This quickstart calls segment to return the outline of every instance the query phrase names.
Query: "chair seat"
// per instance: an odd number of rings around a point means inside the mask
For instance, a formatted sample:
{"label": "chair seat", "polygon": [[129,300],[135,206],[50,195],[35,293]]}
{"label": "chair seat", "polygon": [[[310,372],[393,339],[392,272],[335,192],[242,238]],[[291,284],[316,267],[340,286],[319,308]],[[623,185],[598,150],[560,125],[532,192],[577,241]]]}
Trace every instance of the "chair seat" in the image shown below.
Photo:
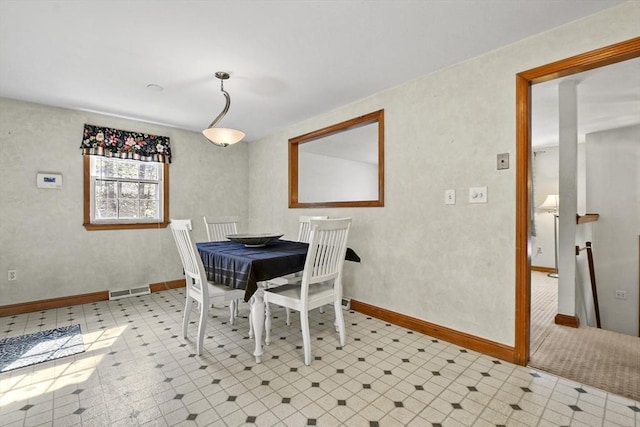
{"label": "chair seat", "polygon": [[276,287],[284,286],[289,285],[300,285],[302,279],[302,275],[298,275],[294,274],[291,274],[267,280],[267,287],[268,289]]}
{"label": "chair seat", "polygon": [[212,282],[207,282],[210,302],[215,303],[226,302],[238,299],[244,298],[245,290],[241,289],[235,289],[231,290],[228,286]]}
{"label": "chair seat", "polygon": [[[279,305],[285,304],[294,309],[300,310],[302,306],[301,294],[302,288],[299,284],[289,284],[269,289],[264,292],[269,294],[266,299],[271,303]],[[332,282],[326,282],[309,285],[308,296],[308,309],[312,309],[334,302],[335,296]]]}

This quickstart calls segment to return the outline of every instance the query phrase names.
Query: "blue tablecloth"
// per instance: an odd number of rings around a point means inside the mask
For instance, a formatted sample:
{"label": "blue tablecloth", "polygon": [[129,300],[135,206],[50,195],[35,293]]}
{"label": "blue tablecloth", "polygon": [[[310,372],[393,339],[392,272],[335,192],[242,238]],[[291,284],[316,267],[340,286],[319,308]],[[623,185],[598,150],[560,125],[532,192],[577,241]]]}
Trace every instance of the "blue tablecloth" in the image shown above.
{"label": "blue tablecloth", "polygon": [[257,282],[266,280],[303,270],[309,244],[282,240],[278,240],[263,247],[255,248],[247,248],[243,244],[228,241],[222,242],[204,242],[195,244],[203,261],[208,280],[213,282],[222,284],[239,289],[245,289],[245,301],[248,301],[257,289]]}

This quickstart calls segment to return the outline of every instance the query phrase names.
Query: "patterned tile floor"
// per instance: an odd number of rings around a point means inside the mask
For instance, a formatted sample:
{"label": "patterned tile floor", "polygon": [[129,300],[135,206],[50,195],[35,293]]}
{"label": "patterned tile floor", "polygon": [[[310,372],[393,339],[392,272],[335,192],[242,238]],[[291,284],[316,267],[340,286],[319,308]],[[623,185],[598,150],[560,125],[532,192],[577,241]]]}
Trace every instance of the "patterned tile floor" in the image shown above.
{"label": "patterned tile floor", "polygon": [[87,351],[80,354],[0,374],[0,424],[4,426],[171,426],[175,425],[194,426],[367,426],[640,426],[640,404],[572,381],[504,362],[353,312],[346,312],[347,346],[338,349],[331,308],[311,315],[313,360],[311,367],[304,367],[297,314],[293,314],[293,325],[286,327],[282,310],[276,308],[272,344],[266,348],[263,364],[253,363],[253,341],[248,338],[248,306],[244,303],[238,324],[229,325],[227,308],[212,308],[202,357],[194,356],[196,324],[191,325],[186,341],[180,334],[184,291],[172,290],[146,296],[76,306],[9,317],[0,318],[0,338],[80,323]]}

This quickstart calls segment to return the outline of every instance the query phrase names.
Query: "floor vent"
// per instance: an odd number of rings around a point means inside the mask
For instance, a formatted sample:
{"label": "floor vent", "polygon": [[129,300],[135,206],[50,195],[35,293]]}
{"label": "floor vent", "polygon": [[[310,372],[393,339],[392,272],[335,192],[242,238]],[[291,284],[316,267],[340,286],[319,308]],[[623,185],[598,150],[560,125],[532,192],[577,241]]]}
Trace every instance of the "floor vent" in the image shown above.
{"label": "floor vent", "polygon": [[146,287],[142,287],[129,289],[125,290],[109,291],[109,300],[118,300],[118,299],[130,297],[151,294],[150,289],[147,285]]}

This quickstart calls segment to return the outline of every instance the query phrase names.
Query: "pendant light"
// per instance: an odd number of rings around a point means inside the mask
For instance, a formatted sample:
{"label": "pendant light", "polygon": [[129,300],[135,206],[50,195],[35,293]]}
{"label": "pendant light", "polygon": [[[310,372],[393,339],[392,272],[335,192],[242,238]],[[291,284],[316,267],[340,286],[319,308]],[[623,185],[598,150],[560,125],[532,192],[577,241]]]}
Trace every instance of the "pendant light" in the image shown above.
{"label": "pendant light", "polygon": [[244,138],[245,134],[238,130],[227,128],[214,127],[225,116],[229,109],[230,105],[230,95],[225,91],[223,86],[224,80],[229,79],[230,75],[226,72],[216,72],[215,74],[216,78],[220,79],[221,85],[221,91],[227,100],[224,108],[220,114],[212,121],[208,128],[202,131],[203,135],[211,142],[215,145],[225,147],[239,142]]}

